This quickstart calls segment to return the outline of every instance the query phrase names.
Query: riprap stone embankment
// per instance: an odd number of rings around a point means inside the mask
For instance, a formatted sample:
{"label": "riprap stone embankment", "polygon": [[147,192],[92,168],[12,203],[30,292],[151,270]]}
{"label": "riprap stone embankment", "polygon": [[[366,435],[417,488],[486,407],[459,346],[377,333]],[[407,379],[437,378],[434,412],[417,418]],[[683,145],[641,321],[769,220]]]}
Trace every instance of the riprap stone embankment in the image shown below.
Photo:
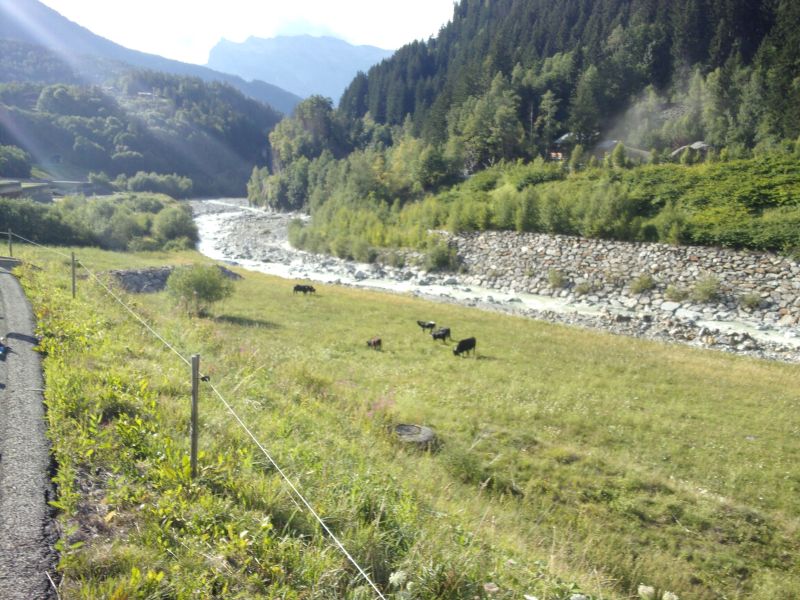
{"label": "riprap stone embankment", "polygon": [[[757,324],[793,327],[800,323],[800,262],[774,254],[703,247],[676,246],[654,243],[630,243],[556,235],[506,232],[482,232],[448,236],[451,245],[456,248],[465,272],[460,281],[468,285],[478,285],[507,292],[557,296],[578,302],[621,308],[676,314],[680,316],[721,320],[734,319]],[[692,300],[692,292],[700,282],[718,284],[717,298],[707,301]],[[652,287],[641,292],[635,285],[641,276],[649,276]],[[680,300],[681,293],[688,296]]]}

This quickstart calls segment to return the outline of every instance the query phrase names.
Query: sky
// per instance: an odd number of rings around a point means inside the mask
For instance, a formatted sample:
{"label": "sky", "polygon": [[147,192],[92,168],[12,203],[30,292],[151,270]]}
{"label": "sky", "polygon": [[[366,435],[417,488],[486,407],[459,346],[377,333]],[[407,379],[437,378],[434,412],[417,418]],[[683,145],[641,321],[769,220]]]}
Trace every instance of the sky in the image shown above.
{"label": "sky", "polygon": [[454,0],[227,0],[221,2],[210,0],[42,0],[44,4],[96,34],[129,48],[195,64],[206,64],[210,49],[222,38],[239,43],[251,36],[263,38],[295,34],[331,35],[357,45],[371,45],[386,49],[395,49],[416,39],[427,40],[452,18]]}

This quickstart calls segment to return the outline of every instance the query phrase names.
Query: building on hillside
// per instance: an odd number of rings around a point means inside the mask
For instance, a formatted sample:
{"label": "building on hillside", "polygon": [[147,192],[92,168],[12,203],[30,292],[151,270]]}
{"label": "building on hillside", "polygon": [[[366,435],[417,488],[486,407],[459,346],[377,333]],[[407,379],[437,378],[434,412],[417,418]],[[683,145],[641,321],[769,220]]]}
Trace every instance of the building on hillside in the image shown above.
{"label": "building on hillside", "polygon": [[552,144],[548,152],[548,159],[555,161],[562,161],[567,159],[571,150],[574,145],[574,140],[575,136],[572,132],[568,132],[556,139]]}

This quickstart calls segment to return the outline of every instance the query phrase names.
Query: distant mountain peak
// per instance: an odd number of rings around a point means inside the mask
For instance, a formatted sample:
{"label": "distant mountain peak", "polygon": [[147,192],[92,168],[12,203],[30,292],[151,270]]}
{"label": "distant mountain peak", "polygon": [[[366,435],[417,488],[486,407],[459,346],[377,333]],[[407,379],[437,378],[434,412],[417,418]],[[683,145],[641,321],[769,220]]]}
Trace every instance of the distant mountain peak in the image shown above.
{"label": "distant mountain peak", "polygon": [[273,82],[278,86],[302,97],[318,94],[338,101],[343,91],[359,71],[367,71],[371,66],[392,55],[394,51],[367,45],[354,45],[334,36],[323,35],[300,34],[296,35],[280,35],[270,38],[248,37],[244,42],[238,43],[223,38],[211,51],[207,65],[211,68],[235,74],[245,79],[259,79]]}

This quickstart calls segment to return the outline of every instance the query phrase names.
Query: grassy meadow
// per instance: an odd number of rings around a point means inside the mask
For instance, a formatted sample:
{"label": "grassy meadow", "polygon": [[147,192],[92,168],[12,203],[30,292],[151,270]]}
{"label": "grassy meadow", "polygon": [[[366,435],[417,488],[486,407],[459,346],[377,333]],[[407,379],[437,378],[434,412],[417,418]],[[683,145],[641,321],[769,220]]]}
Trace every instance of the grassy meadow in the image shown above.
{"label": "grassy meadow", "polygon": [[[292,294],[293,282],[244,271],[232,297],[212,307],[211,317],[190,319],[173,306],[165,293],[122,297],[185,356],[201,353],[201,368],[389,599],[515,598],[566,599],[579,592],[593,599],[635,598],[640,583],[690,599],[787,599],[800,597],[800,367],[604,334],[395,295],[317,284],[317,295]],[[372,598],[376,596],[284,485],[272,466],[206,386],[201,391],[200,477],[191,481],[188,468],[190,369],[89,278],[78,281],[78,300],[71,299],[68,261],[42,250],[14,247],[27,262],[18,273],[37,314],[45,359],[48,416],[58,471],[62,598]],[[77,256],[93,270],[207,261],[198,254],[120,254],[80,248]],[[451,327],[455,338],[477,337],[477,357],[460,358],[415,325],[418,318]],[[429,453],[404,446],[389,431],[398,422],[435,428],[441,445]],[[376,353],[365,345],[372,336],[381,336],[384,350]]]}

